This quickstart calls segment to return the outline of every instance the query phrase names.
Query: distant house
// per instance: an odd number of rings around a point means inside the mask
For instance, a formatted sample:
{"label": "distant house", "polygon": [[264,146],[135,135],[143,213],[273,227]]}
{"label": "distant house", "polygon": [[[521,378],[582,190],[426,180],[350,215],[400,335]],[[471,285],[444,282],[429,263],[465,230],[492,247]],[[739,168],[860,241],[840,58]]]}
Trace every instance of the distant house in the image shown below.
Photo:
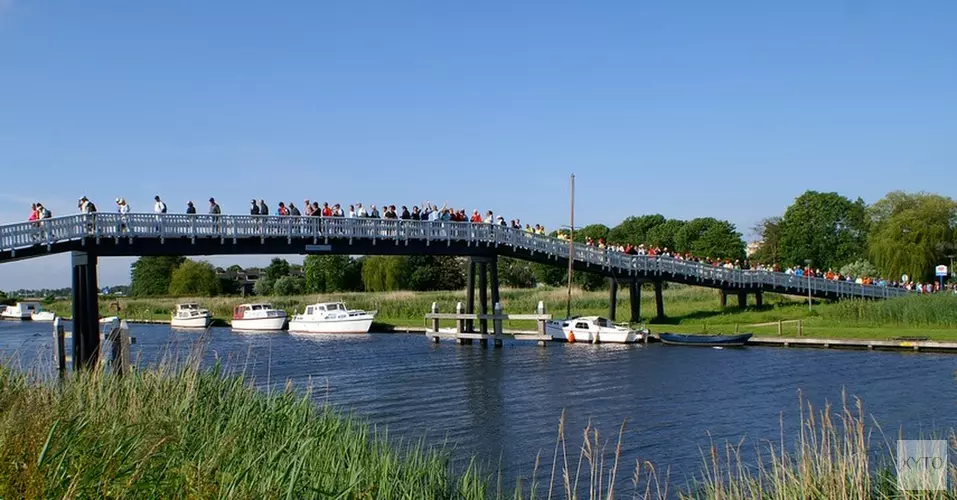
{"label": "distant house", "polygon": [[746,250],[746,254],[749,259],[751,257],[763,246],[764,242],[762,241],[754,241],[747,244]]}

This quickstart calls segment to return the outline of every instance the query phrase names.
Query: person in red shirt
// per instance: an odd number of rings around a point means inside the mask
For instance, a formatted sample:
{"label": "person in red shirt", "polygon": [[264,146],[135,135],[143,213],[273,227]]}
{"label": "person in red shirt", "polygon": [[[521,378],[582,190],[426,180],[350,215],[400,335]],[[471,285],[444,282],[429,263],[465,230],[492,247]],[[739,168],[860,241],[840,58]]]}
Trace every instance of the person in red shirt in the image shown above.
{"label": "person in red shirt", "polygon": [[323,217],[332,217],[333,213],[332,209],[329,206],[327,202],[326,201],[323,205],[322,212],[321,212]]}
{"label": "person in red shirt", "polygon": [[476,210],[478,209],[474,210],[470,220],[473,223],[482,223],[483,220],[478,210]]}

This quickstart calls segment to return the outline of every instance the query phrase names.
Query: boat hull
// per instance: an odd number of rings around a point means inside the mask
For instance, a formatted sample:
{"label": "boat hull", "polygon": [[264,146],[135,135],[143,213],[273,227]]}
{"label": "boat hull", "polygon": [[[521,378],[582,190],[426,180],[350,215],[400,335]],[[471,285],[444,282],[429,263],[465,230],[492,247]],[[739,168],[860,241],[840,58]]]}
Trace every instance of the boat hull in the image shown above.
{"label": "boat hull", "polygon": [[32,313],[30,318],[32,321],[45,322],[50,322],[54,321],[56,317],[54,313],[47,311],[42,311],[40,312],[36,312]]}
{"label": "boat hull", "polygon": [[233,319],[231,325],[232,329],[246,331],[278,331],[283,330],[287,318],[283,316],[278,316],[274,317],[245,319]]}
{"label": "boat hull", "polygon": [[292,320],[289,324],[289,333],[312,334],[340,334],[344,333],[353,334],[364,334],[369,332],[373,321],[372,317],[358,319],[330,320]]}
{"label": "boat hull", "polygon": [[561,322],[546,322],[546,334],[550,336],[552,340],[568,342],[601,343],[623,343],[623,344],[640,342],[644,339],[644,335],[643,331],[636,330],[622,331],[612,331],[611,329],[595,332],[583,329],[565,328],[561,327]]}
{"label": "boat hull", "polygon": [[23,321],[31,320],[31,313],[9,313],[5,312],[0,315],[0,319],[6,320]]}
{"label": "boat hull", "polygon": [[171,318],[171,328],[194,329],[206,329],[212,322],[212,316],[197,316],[199,317],[183,318]]}
{"label": "boat hull", "polygon": [[658,335],[662,343],[669,345],[712,347],[716,346],[729,347],[739,347],[744,346],[753,334],[748,333],[744,334],[728,335],[690,335],[662,333]]}

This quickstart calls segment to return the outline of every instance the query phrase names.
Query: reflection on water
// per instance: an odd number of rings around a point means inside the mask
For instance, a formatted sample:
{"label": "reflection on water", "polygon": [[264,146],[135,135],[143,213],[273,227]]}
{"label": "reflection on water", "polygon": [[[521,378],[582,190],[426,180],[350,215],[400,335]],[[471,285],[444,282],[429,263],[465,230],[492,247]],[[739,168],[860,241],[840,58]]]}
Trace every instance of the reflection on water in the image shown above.
{"label": "reflection on water", "polygon": [[[559,420],[564,410],[570,443],[580,442],[581,430],[591,421],[607,439],[614,439],[622,422],[627,421],[622,463],[634,464],[635,458],[670,467],[673,480],[698,472],[701,462],[700,447],[708,446],[709,440],[780,439],[780,421],[790,430],[796,429],[799,389],[817,406],[828,400],[839,405],[844,390],[863,399],[866,411],[879,421],[890,440],[903,424],[908,435],[923,435],[957,426],[954,409],[957,392],[953,375],[957,357],[952,355],[772,348],[710,349],[650,346],[551,344],[545,349],[531,343],[508,342],[500,349],[432,343],[422,336],[400,334],[297,336],[284,333],[236,333],[224,328],[213,329],[202,359],[207,366],[215,362],[253,376],[261,387],[283,385],[288,379],[303,387],[312,386],[315,399],[389,427],[390,434],[452,441],[458,459],[474,455],[501,470],[505,479],[530,474],[537,453],[542,451],[543,471],[549,471]],[[134,353],[142,366],[187,353],[201,335],[157,325],[133,325]],[[20,366],[30,367],[39,353],[50,359],[50,324],[0,323],[0,350],[5,358],[18,354]]]}

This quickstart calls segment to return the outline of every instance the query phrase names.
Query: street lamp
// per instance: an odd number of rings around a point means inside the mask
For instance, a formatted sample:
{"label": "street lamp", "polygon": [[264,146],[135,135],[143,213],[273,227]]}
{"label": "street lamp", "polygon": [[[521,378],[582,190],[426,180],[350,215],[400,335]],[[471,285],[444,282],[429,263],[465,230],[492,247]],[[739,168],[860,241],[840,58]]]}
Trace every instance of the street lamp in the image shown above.
{"label": "street lamp", "polygon": [[812,304],[811,281],[811,275],[810,268],[812,261],[811,259],[805,259],[806,268],[805,273],[807,277],[808,283],[808,304],[809,312],[813,311],[812,310]]}

